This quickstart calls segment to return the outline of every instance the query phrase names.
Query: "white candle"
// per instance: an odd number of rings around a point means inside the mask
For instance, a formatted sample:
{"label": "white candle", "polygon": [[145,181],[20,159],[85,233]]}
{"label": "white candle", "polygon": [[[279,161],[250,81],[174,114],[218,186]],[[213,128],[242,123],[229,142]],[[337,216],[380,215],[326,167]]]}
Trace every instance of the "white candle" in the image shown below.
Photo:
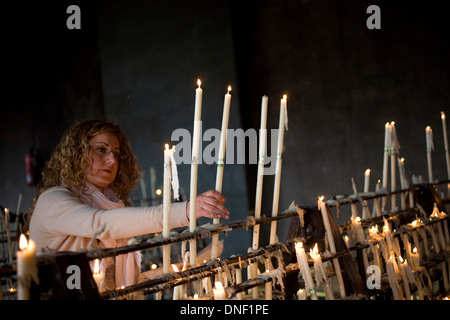
{"label": "white candle", "polygon": [[[278,138],[277,149],[276,164],[276,168],[274,184],[273,202],[272,209],[272,217],[276,217],[278,215],[279,199],[281,180],[282,158],[284,140],[285,118],[287,111],[287,97],[285,94],[281,100],[279,120]],[[271,222],[270,237],[270,244],[277,243],[276,238],[277,220]]]}
{"label": "white candle", "polygon": [[[385,125],[385,135],[383,159],[383,169],[382,186],[387,192],[388,180],[388,172],[389,154],[389,150],[390,132],[391,128],[389,123],[388,121]],[[384,208],[384,202],[383,204],[383,210]]]}
{"label": "white candle", "polygon": [[[264,166],[264,161],[266,146],[266,140],[267,132],[266,128],[267,118],[267,113],[268,97],[263,95],[261,105],[261,115],[259,137],[259,155],[257,177],[257,182],[255,202],[255,219],[259,219],[261,215],[262,194],[263,188]],[[256,224],[253,228],[252,250],[258,249],[259,245],[259,239],[260,225]],[[257,262],[252,264],[250,269],[253,278],[257,276]],[[254,299],[258,299],[258,286],[252,289]]]}
{"label": "white candle", "polygon": [[[272,300],[272,281],[268,281],[266,282],[265,283],[265,300]],[[269,270],[266,270],[266,273],[269,273]]]}
{"label": "white candle", "polygon": [[420,261],[419,254],[417,248],[418,247],[414,247],[411,253],[410,252],[411,261],[411,265],[414,269],[415,268],[420,266]]}
{"label": "white candle", "polygon": [[22,233],[19,240],[19,251],[16,252],[17,262],[17,267],[18,289],[17,291],[18,295],[18,300],[29,300],[30,296],[30,290],[31,282],[33,279],[35,283],[39,283],[38,277],[38,273],[36,261],[36,247],[35,243],[31,238],[28,242],[26,238]]}
{"label": "white candle", "polygon": [[[166,143],[164,153],[164,166],[163,189],[163,230],[162,234],[164,238],[168,238],[170,235],[170,222],[171,200],[171,161],[172,149],[169,149],[168,143],[167,145]],[[163,245],[163,273],[170,273],[170,244],[165,244],[167,245]]]}
{"label": "white candle", "polygon": [[443,129],[443,133],[445,150],[446,161],[448,176],[449,181],[450,179],[450,159],[449,150],[448,139],[446,123],[446,117],[444,112],[441,112],[442,125]]}
{"label": "white candle", "polygon": [[327,300],[334,300],[334,297],[332,289],[330,284],[326,275],[325,269],[323,265],[320,253],[318,251],[318,244],[316,243],[313,249],[314,250],[310,250],[310,255],[312,258],[314,262],[314,266],[316,283],[317,286],[322,285]]}
{"label": "white candle", "polygon": [[430,126],[427,126],[425,130],[426,132],[426,148],[427,156],[428,172],[429,180],[430,184],[433,180],[432,163],[432,161],[431,152],[434,151],[433,138],[432,130]]}
{"label": "white candle", "polygon": [[[381,205],[380,198],[376,198],[373,200],[374,206],[373,212],[374,212],[372,216],[377,217],[381,216]],[[375,192],[377,193],[381,188],[381,182],[382,181],[378,180],[376,185]]]}
{"label": "white candle", "polygon": [[297,300],[306,300],[306,293],[305,289],[299,289],[297,292]]}
{"label": "white candle", "polygon": [[370,182],[370,171],[371,173],[370,169],[367,169],[365,172],[364,188],[364,192],[366,193],[369,192]]}
{"label": "white candle", "polygon": [[400,268],[402,276],[404,289],[405,295],[405,299],[407,300],[411,300],[411,294],[409,286],[409,283],[406,270],[408,266],[407,260],[405,258],[405,260],[400,256],[399,255],[400,263]]}
{"label": "white candle", "polygon": [[388,247],[388,256],[394,249],[393,238],[390,230],[389,223],[383,216],[384,224],[383,229],[385,237]]}
{"label": "white candle", "polygon": [[[255,219],[259,219],[261,215],[262,192],[263,190],[264,165],[264,161],[266,145],[266,138],[267,132],[266,128],[267,118],[267,111],[268,99],[267,95],[262,97],[261,110],[260,130],[259,135],[259,156],[257,178],[256,196],[255,203]],[[252,246],[253,250],[258,249],[259,245],[259,235],[260,225],[256,224],[253,228],[253,239]]]}
{"label": "white candle", "polygon": [[305,282],[305,288],[308,294],[312,300],[318,300],[314,287],[313,281],[306,255],[302,242],[296,242],[295,246],[297,261],[298,266]]}
{"label": "white candle", "polygon": [[[320,196],[318,200],[318,206],[321,212],[326,233],[328,241],[329,249],[332,254],[337,254],[336,249],[331,227],[328,217],[328,211],[326,206],[323,200],[324,196]],[[336,274],[338,281],[340,292],[341,298],[345,298],[346,294],[344,283],[340,266],[338,258],[333,259],[333,264]]]}
{"label": "white candle", "polygon": [[[194,123],[192,147],[191,177],[190,178],[190,200],[189,204],[190,208],[190,215],[189,232],[195,232],[196,226],[196,213],[197,191],[198,159],[199,161],[199,150],[201,134],[201,118],[202,100],[202,96],[203,92],[201,88],[201,82],[198,78],[198,88],[196,89],[195,104]],[[190,239],[190,263],[193,267],[197,265],[196,260],[197,252],[196,243],[196,239]]]}
{"label": "white candle", "polygon": [[[173,300],[180,300],[183,296],[184,292],[183,287],[185,285],[178,285],[173,288]],[[171,266],[174,272],[179,272],[179,271],[178,267],[174,264],[171,264]]]}
{"label": "white candle", "polygon": [[[391,191],[394,192],[396,191],[396,163],[395,159],[396,155],[398,152],[400,147],[399,145],[395,127],[395,123],[393,120],[390,125],[391,126],[390,137],[390,145],[391,167]],[[397,210],[396,201],[396,194],[392,194],[391,197],[391,208],[392,212]]]}
{"label": "white candle", "polygon": [[100,270],[100,266],[99,259],[95,259],[94,262],[94,264],[93,277],[97,286],[98,290],[98,291],[102,291],[104,288],[104,273]]}
{"label": "white candle", "polygon": [[7,208],[4,209],[5,215],[5,225],[4,225],[6,233],[7,241],[7,246],[8,260],[9,264],[12,264],[13,260],[13,253],[11,237],[10,232],[10,218],[9,209]]}
{"label": "white candle", "polygon": [[[225,158],[226,145],[227,131],[229,119],[230,106],[231,100],[231,96],[229,92],[231,91],[231,86],[228,86],[228,91],[225,95],[224,99],[224,103],[222,121],[219,149],[217,165],[216,180],[215,190],[222,193],[223,177],[224,166]],[[216,259],[218,255],[218,248],[219,234],[212,235],[212,240],[211,259]],[[212,220],[214,224],[219,224],[220,220],[218,217]]]}
{"label": "white candle", "polygon": [[213,288],[214,301],[215,300],[226,300],[226,297],[225,292],[223,286],[224,285],[220,282],[215,282],[215,288]]}

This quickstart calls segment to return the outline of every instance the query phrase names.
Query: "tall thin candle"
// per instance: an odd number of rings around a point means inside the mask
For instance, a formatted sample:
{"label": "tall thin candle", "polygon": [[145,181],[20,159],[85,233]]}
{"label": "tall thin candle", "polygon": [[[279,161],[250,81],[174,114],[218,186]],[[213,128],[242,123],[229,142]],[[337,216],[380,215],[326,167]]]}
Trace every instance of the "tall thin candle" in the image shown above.
{"label": "tall thin candle", "polygon": [[[201,131],[201,119],[202,99],[203,91],[201,88],[201,82],[198,78],[198,88],[196,89],[195,104],[194,123],[192,147],[191,177],[190,184],[190,216],[189,231],[194,232],[196,228],[196,214],[197,192],[198,158],[199,160],[199,150]],[[190,265],[194,266],[197,264],[196,261],[197,252],[196,243],[196,239],[190,239]]]}
{"label": "tall thin candle", "polygon": [[[278,214],[279,202],[280,188],[281,180],[282,158],[284,138],[285,121],[287,110],[287,97],[285,94],[281,100],[279,121],[278,138],[277,150],[276,163],[276,168],[275,177],[273,198],[272,211],[272,217],[276,217]],[[275,220],[271,222],[270,237],[270,244],[274,244],[276,241],[276,237],[277,221]]]}
{"label": "tall thin candle", "polygon": [[[171,159],[172,149],[169,149],[168,143],[167,145],[166,143],[164,153],[164,165],[163,188],[163,230],[162,234],[164,238],[168,238],[170,235],[170,221],[171,199]],[[163,273],[170,273],[170,244],[163,245]]]}
{"label": "tall thin candle", "polygon": [[432,159],[431,152],[434,151],[433,139],[433,135],[432,130],[430,126],[427,126],[425,130],[426,132],[426,146],[427,158],[428,170],[429,182],[431,183],[433,180]]}
{"label": "tall thin candle", "polygon": [[[262,195],[263,188],[264,166],[264,161],[266,146],[266,142],[267,130],[266,131],[268,98],[269,97],[263,95],[261,106],[261,116],[259,138],[259,159],[258,164],[257,183],[255,205],[255,218],[259,219],[261,215],[261,211]],[[252,247],[255,251],[259,246],[259,235],[260,225],[258,224],[253,227],[253,238]]]}
{"label": "tall thin candle", "polygon": [[[263,95],[261,106],[261,116],[259,138],[259,156],[257,178],[257,182],[255,202],[255,219],[259,219],[261,215],[262,192],[263,190],[264,165],[264,161],[266,145],[266,138],[267,132],[266,128],[267,118],[267,113],[268,97]],[[256,224],[253,228],[253,232],[252,249],[254,250],[258,249],[259,245],[259,239],[260,225]],[[252,277],[256,277],[258,268],[257,269],[258,262],[253,262],[250,269]],[[253,297],[254,299],[258,298],[258,287],[254,287],[252,290]]]}
{"label": "tall thin candle", "polygon": [[[225,95],[224,100],[223,114],[222,121],[220,141],[218,158],[217,165],[216,181],[215,190],[222,193],[223,177],[224,166],[226,146],[227,131],[229,119],[230,106],[231,100],[231,96],[229,92],[231,91],[231,86],[228,86],[228,91]],[[216,259],[218,255],[218,248],[219,234],[214,234],[212,237],[211,259]],[[214,224],[219,224],[220,220],[218,217],[212,220]]]}

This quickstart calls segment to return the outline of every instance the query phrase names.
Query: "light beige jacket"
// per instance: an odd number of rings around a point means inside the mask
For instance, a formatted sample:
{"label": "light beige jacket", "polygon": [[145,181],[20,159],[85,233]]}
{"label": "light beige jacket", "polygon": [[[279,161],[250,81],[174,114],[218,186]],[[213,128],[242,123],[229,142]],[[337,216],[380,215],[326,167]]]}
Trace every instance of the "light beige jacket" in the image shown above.
{"label": "light beige jacket", "polygon": [[[78,197],[67,188],[59,186],[48,189],[40,195],[30,221],[30,238],[35,241],[37,254],[46,247],[60,251],[77,251],[81,249],[86,249],[92,236],[102,225],[106,224],[104,231],[97,235],[97,239],[128,239],[140,235],[162,231],[163,225],[163,212],[162,205],[151,207],[125,207],[110,209],[99,209],[82,203]],[[170,222],[171,228],[181,227],[189,224],[186,213],[186,202],[172,203]]]}

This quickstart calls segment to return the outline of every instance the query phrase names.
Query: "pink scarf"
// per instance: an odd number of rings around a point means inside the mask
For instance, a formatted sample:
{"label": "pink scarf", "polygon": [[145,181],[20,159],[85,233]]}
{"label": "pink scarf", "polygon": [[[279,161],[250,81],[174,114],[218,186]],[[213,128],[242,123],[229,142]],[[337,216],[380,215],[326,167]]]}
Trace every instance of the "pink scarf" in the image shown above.
{"label": "pink scarf", "polygon": [[[138,251],[120,255],[113,258],[106,258],[101,260],[100,266],[100,270],[104,272],[105,276],[105,289],[110,290],[123,286],[128,286],[137,283],[140,274],[141,258],[141,253]],[[124,207],[123,201],[119,199],[115,193],[111,189],[107,188],[102,192],[94,186],[92,184],[86,183],[87,191],[84,193],[76,192],[83,203],[99,209],[110,209]],[[113,248],[127,245],[129,239],[98,239],[99,247],[102,248]]]}

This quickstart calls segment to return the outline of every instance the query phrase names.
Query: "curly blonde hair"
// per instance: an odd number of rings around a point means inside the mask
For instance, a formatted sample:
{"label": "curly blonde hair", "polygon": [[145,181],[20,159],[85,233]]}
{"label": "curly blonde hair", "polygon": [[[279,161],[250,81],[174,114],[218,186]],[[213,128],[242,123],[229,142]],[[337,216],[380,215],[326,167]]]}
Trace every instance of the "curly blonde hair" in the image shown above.
{"label": "curly blonde hair", "polygon": [[37,201],[40,195],[48,189],[57,186],[63,185],[70,189],[76,188],[81,192],[85,192],[86,171],[92,164],[93,159],[89,156],[90,144],[87,142],[96,135],[106,132],[110,132],[118,137],[120,150],[125,156],[124,158],[119,160],[118,172],[115,179],[109,188],[113,190],[122,201],[128,206],[133,205],[129,199],[129,194],[135,190],[141,177],[141,171],[138,165],[136,157],[131,151],[130,144],[118,125],[114,124],[103,119],[91,119],[78,122],[66,131],[47,162],[42,172],[42,177],[38,185],[38,189],[33,201],[32,205],[26,213],[26,221],[25,226],[28,230],[29,222]]}

